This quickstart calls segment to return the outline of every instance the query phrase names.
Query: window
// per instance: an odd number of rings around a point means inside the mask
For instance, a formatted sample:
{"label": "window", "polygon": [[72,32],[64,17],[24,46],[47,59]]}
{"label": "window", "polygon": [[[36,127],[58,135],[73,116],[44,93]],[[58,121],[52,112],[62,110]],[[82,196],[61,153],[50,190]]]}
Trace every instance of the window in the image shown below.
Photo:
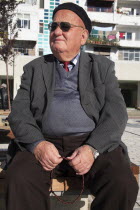
{"label": "window", "polygon": [[40,0],[40,8],[44,8],[44,0]]}
{"label": "window", "polygon": [[128,40],[132,40],[132,33],[128,33],[130,32],[126,33],[126,39]]}
{"label": "window", "polygon": [[139,16],[140,16],[140,9],[136,9],[136,15]]}
{"label": "window", "polygon": [[26,4],[37,5],[37,0],[25,0],[25,2]]}
{"label": "window", "polygon": [[119,60],[135,61],[140,61],[140,49],[121,49],[123,50],[119,50]]}
{"label": "window", "polygon": [[112,7],[115,0],[101,0],[103,1],[95,0],[88,0],[86,1],[87,3],[88,8],[89,6],[92,7],[90,6],[103,7]]}
{"label": "window", "polygon": [[111,7],[107,8],[109,7],[88,7],[88,11],[100,12],[104,12],[111,13],[113,12],[113,8]]}
{"label": "window", "polygon": [[134,9],[132,7],[131,10],[129,13],[129,15],[134,15]]}
{"label": "window", "polygon": [[30,14],[18,14],[17,17],[18,17],[17,26],[19,28],[23,28],[30,29]]}
{"label": "window", "polygon": [[39,48],[39,56],[43,56],[43,48]]}
{"label": "window", "polygon": [[92,37],[98,38],[99,34],[98,35],[98,30],[96,30],[93,28],[90,35]]}
{"label": "window", "polygon": [[29,55],[28,50],[27,48],[14,48],[14,50],[16,53],[20,53],[22,55]]}
{"label": "window", "polygon": [[119,39],[122,40],[132,40],[132,33],[130,32],[119,32]]}
{"label": "window", "polygon": [[43,29],[44,25],[43,23],[39,23],[39,33],[43,33]]}

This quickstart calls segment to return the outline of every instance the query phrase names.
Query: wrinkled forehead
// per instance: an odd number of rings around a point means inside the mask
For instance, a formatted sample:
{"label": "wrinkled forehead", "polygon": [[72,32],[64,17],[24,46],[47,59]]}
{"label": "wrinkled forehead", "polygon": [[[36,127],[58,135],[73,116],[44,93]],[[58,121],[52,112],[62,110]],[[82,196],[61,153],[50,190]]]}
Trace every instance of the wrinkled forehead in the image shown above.
{"label": "wrinkled forehead", "polygon": [[77,24],[82,26],[85,27],[85,26],[82,20],[77,14],[72,11],[64,9],[62,10],[57,11],[55,15],[54,16],[53,21],[58,22],[68,22],[72,24]]}

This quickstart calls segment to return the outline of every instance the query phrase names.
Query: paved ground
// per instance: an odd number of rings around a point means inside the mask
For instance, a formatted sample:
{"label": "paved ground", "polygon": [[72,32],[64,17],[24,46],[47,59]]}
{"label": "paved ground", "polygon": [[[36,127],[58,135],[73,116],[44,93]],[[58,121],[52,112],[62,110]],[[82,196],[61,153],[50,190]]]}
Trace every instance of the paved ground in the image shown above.
{"label": "paved ground", "polygon": [[[124,133],[122,137],[122,141],[127,145],[128,149],[128,151],[131,161],[137,165],[140,166],[140,110],[128,109],[128,113],[129,119]],[[134,210],[140,210],[140,190],[139,192],[136,205],[135,204]],[[4,112],[0,111],[0,116],[9,114],[7,113],[9,112]],[[139,185],[140,183],[140,175],[139,177]]]}
{"label": "paved ground", "polygon": [[[138,119],[129,119],[124,133],[122,137],[122,141],[126,144],[128,148],[128,152],[131,160],[131,162],[135,163],[135,164],[140,166],[140,118],[136,118]],[[140,192],[139,190],[138,199],[137,197],[137,202],[134,209],[136,210],[140,210]],[[139,177],[139,185],[140,183],[140,175]]]}
{"label": "paved ground", "polygon": [[124,133],[122,137],[122,141],[127,145],[129,154],[130,156],[131,161],[137,165],[139,165],[140,167],[140,118],[138,119],[129,119]]}
{"label": "paved ground", "polygon": [[127,110],[129,118],[140,118],[140,110],[137,110],[132,108],[128,108]]}

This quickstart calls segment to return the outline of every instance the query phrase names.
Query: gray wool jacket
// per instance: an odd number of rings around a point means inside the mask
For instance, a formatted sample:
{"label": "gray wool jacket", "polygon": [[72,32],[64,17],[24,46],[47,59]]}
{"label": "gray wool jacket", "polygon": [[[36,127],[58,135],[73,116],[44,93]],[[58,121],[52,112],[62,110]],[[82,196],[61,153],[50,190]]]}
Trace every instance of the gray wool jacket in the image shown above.
{"label": "gray wool jacket", "polygon": [[[79,67],[78,81],[81,104],[84,110],[89,117],[95,121],[95,129],[91,133],[86,143],[97,149],[101,153],[108,152],[113,150],[120,145],[126,149],[126,147],[121,140],[121,137],[125,128],[127,120],[127,115],[125,103],[120,90],[117,79],[115,76],[114,63],[105,57],[87,53],[81,52],[80,56]],[[12,110],[9,116],[9,122],[12,130],[15,136],[15,142],[21,150],[25,149],[21,144],[32,143],[44,139],[42,131],[42,122],[43,114],[46,113],[49,108],[50,103],[52,99],[55,82],[55,57],[51,54],[36,59],[24,66],[24,74],[22,75],[22,79],[20,87],[12,105]]]}

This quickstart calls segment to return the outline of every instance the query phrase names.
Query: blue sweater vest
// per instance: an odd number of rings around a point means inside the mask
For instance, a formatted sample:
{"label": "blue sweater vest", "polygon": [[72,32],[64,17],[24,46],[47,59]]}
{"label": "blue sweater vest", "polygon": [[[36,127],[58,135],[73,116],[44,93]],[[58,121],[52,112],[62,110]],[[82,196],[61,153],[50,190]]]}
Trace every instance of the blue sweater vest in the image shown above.
{"label": "blue sweater vest", "polygon": [[58,136],[75,135],[79,135],[84,134],[88,132],[90,132],[95,128],[95,124],[93,120],[88,117],[81,105],[79,92],[78,87],[78,69],[79,63],[78,61],[76,65],[71,71],[67,72],[66,72],[64,68],[57,62],[56,66],[55,87],[52,101],[49,110],[46,116],[46,113],[44,113],[42,124],[42,133],[48,136]]}

